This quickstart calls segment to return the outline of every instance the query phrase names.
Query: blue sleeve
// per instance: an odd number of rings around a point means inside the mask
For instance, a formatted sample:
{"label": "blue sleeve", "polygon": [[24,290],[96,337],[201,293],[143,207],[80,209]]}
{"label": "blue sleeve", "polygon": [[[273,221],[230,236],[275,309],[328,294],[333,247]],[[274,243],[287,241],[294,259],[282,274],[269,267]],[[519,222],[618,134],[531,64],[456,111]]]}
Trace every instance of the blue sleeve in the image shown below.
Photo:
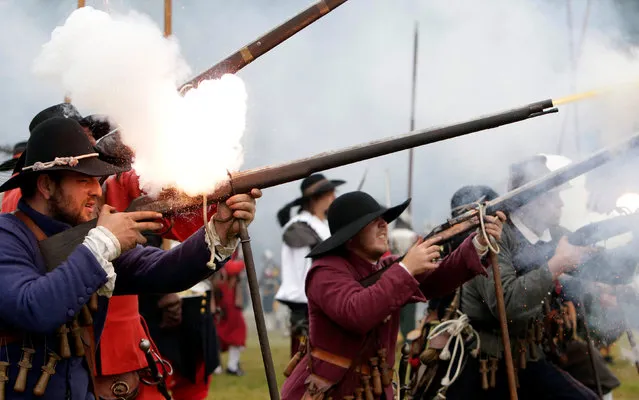
{"label": "blue sleeve", "polygon": [[[113,262],[117,275],[115,293],[120,294],[138,294],[173,293],[188,289],[211,275],[214,271],[206,266],[210,258],[210,252],[205,241],[203,228],[201,228],[181,244],[170,250],[166,251],[156,248],[139,246],[123,254]],[[222,267],[226,261],[216,262],[216,270]]]}
{"label": "blue sleeve", "polygon": [[88,302],[90,295],[106,282],[106,274],[88,248],[80,244],[63,264],[47,274],[41,259],[36,250],[37,242],[17,224],[3,218],[0,228],[0,241],[2,248],[0,255],[0,322],[9,326],[31,332],[50,333],[76,315],[84,304]]}

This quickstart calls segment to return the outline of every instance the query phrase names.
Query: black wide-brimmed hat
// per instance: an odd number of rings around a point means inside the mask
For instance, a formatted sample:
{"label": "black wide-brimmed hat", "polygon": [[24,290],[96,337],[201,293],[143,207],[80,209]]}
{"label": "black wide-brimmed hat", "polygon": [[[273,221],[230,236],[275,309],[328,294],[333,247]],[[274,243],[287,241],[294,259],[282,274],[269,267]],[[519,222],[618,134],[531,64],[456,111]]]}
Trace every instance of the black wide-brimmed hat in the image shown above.
{"label": "black wide-brimmed hat", "polygon": [[82,117],[78,110],[70,103],[60,103],[46,108],[35,115],[29,125],[29,130],[30,132],[41,123],[51,118],[58,117],[65,118],[69,118],[79,122],[82,120]]}
{"label": "black wide-brimmed hat", "polygon": [[280,225],[283,226],[290,220],[290,210],[294,207],[303,205],[304,201],[315,196],[333,191],[339,186],[346,182],[343,180],[328,180],[323,174],[313,174],[303,180],[300,186],[302,196],[294,200],[286,205],[278,211],[277,216]]}
{"label": "black wide-brimmed hat", "polygon": [[0,186],[0,193],[18,187],[25,177],[35,174],[63,170],[73,171],[93,177],[106,176],[126,171],[126,169],[114,166],[99,159],[99,155],[87,137],[80,124],[75,119],[55,117],[50,118],[39,124],[34,128],[28,141],[26,150],[23,154],[25,163],[19,173]]}
{"label": "black wide-brimmed hat", "polygon": [[366,193],[359,191],[347,193],[338,197],[331,205],[328,210],[328,220],[331,236],[313,248],[307,257],[316,258],[340,247],[359,232],[370,223],[380,216],[389,223],[398,218],[410,204],[411,198],[398,205],[390,208],[382,207],[375,199]]}
{"label": "black wide-brimmed hat", "polygon": [[15,157],[23,153],[26,148],[27,141],[22,141],[24,142],[19,142],[14,145],[13,150],[13,158],[10,159],[0,164],[0,172],[4,172],[9,171],[14,169],[17,164],[19,157]]}
{"label": "black wide-brimmed hat", "polygon": [[[80,122],[82,117],[78,110],[70,103],[61,103],[49,107],[39,112],[34,116],[29,125],[29,132],[31,133],[38,125],[47,120],[54,117],[63,118],[68,118]],[[13,174],[18,173],[25,166],[26,152],[23,152],[21,156],[16,161],[13,168]]]}

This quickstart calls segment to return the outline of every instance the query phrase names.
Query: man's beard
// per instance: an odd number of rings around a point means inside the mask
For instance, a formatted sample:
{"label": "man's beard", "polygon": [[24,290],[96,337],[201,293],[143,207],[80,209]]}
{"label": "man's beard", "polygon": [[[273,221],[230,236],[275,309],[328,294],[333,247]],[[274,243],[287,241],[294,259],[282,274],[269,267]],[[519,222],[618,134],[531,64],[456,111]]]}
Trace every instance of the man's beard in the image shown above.
{"label": "man's beard", "polygon": [[72,226],[76,226],[82,223],[86,222],[82,214],[82,208],[79,210],[73,211],[72,202],[69,196],[65,196],[59,188],[48,201],[48,205],[50,214],[54,219]]}

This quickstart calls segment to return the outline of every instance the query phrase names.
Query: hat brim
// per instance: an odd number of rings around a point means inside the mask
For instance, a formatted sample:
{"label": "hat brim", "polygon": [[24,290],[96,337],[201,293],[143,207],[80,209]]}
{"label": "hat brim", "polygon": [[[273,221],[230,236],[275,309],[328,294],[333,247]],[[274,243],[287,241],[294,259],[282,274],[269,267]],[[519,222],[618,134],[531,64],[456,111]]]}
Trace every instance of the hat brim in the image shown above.
{"label": "hat brim", "polygon": [[129,168],[116,166],[103,161],[96,157],[90,157],[92,158],[81,159],[76,166],[72,167],[67,165],[60,165],[37,171],[30,170],[22,171],[18,174],[13,176],[2,185],[0,187],[0,193],[19,187],[25,178],[31,175],[39,173],[45,173],[53,171],[71,171],[94,177],[100,177],[114,175],[122,172],[126,172]]}
{"label": "hat brim", "polygon": [[329,252],[341,246],[358,233],[370,223],[381,216],[388,224],[396,219],[403,213],[410,203],[411,199],[409,199],[404,202],[396,206],[387,209],[383,208],[378,211],[365,215],[348,224],[333,234],[327,239],[315,246],[306,257],[311,258],[316,258]]}
{"label": "hat brim", "polygon": [[312,195],[304,196],[298,198],[289,203],[286,207],[301,206],[305,200],[311,197],[334,191],[337,187],[346,183],[346,181],[342,180],[328,180],[326,183],[319,187],[314,191]]}
{"label": "hat brim", "polygon": [[18,158],[12,158],[0,164],[0,172],[12,171],[15,167],[18,161]]}

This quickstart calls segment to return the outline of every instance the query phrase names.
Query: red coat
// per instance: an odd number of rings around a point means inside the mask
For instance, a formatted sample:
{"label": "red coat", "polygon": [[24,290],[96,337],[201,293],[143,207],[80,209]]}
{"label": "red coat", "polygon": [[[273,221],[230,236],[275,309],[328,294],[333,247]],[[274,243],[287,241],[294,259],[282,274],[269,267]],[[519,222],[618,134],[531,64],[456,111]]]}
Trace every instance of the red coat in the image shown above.
{"label": "red coat", "polygon": [[[486,274],[470,236],[460,247],[443,260],[440,266],[430,273],[414,277],[398,264],[393,264],[374,285],[365,288],[358,282],[383,266],[393,262],[396,258],[387,258],[377,265],[373,265],[350,252],[346,257],[328,256],[315,260],[306,278],[306,292],[308,299],[311,346],[351,360],[356,359],[367,332],[374,330],[377,340],[364,350],[360,364],[374,356],[381,347],[387,350],[387,364],[392,366],[395,362],[395,349],[399,325],[400,310],[403,305],[450,293],[457,287],[479,274]],[[305,390],[304,383],[309,373],[307,355],[299,363],[282,387],[282,400],[300,400]],[[347,370],[317,359],[313,359],[312,368],[315,374],[334,382],[339,381]],[[354,393],[355,388],[361,386],[358,377],[353,373],[346,377],[331,395],[335,400]],[[385,388],[386,399],[393,399],[392,386]]]}
{"label": "red coat", "polygon": [[1,207],[0,212],[7,213],[15,211],[17,208],[18,203],[21,197],[21,189],[17,188],[5,192],[2,199],[2,203]]}
{"label": "red coat", "polygon": [[[220,340],[220,347],[221,351],[227,351],[229,346],[237,346],[241,347],[245,346],[247,334],[247,329],[242,310],[242,306],[237,304],[236,297],[240,289],[238,280],[231,286],[228,278],[216,284],[216,289],[221,292],[221,298],[219,306],[222,310],[222,317],[216,325],[218,336]],[[225,264],[224,269],[227,270],[229,275],[234,276],[238,275],[245,267],[243,261],[232,259]]]}
{"label": "red coat", "polygon": [[[137,295],[130,295],[126,296],[114,296],[110,301],[103,333],[100,340],[98,360],[100,364],[102,375],[113,375],[145,368],[147,364],[143,354],[139,349],[140,338],[149,338],[142,325],[139,312]],[[125,211],[133,200],[142,194],[139,185],[139,179],[133,170],[117,176],[110,176],[105,183],[105,202],[120,211]],[[164,237],[181,241],[187,238],[203,225],[202,212],[177,216],[172,228]],[[214,212],[215,208],[210,211]]]}

